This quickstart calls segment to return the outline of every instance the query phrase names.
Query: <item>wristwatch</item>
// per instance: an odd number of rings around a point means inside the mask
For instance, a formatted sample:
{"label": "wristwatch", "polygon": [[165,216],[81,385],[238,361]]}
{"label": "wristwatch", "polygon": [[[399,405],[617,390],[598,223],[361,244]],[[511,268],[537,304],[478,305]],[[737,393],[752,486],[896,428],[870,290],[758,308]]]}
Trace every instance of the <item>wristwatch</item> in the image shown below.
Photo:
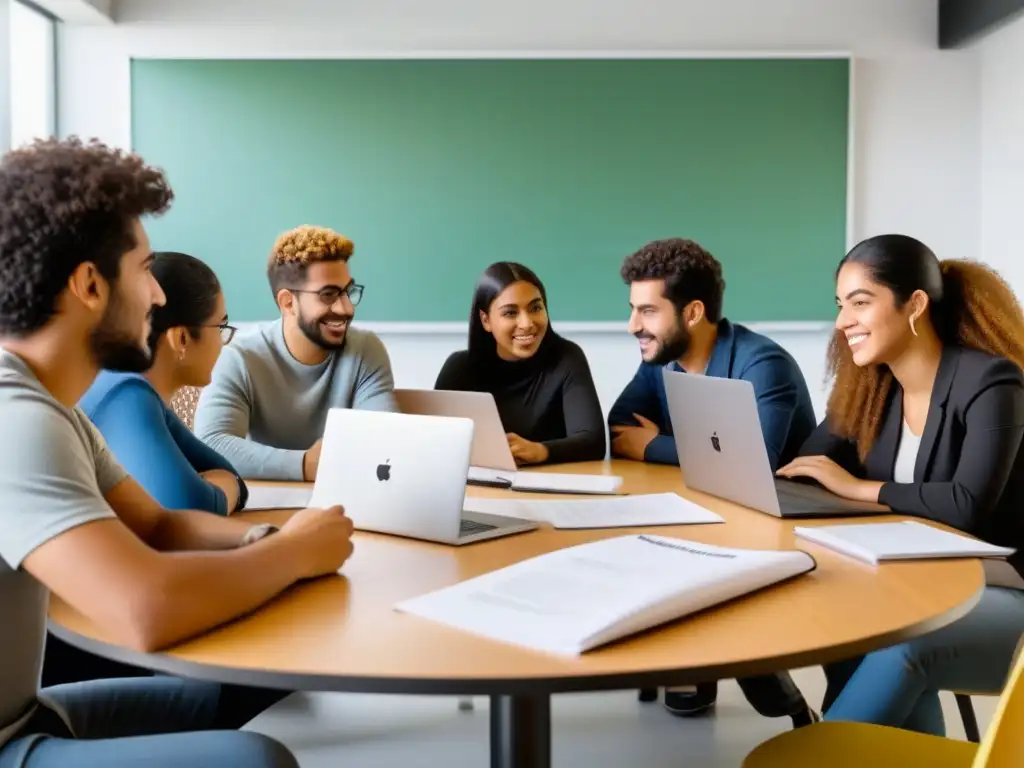
{"label": "wristwatch", "polygon": [[277,526],[270,524],[259,524],[250,528],[243,537],[240,543],[239,547],[244,547],[252,544],[280,530]]}

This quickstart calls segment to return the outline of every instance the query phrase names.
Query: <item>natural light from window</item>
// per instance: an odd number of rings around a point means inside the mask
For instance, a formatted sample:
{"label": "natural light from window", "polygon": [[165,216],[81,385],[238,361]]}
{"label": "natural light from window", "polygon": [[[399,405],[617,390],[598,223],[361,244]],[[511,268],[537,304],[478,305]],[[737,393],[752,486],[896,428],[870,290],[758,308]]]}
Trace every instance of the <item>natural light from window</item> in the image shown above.
{"label": "natural light from window", "polygon": [[38,137],[46,137],[55,134],[55,83],[54,20],[35,9],[16,0],[10,4],[11,146],[18,147]]}

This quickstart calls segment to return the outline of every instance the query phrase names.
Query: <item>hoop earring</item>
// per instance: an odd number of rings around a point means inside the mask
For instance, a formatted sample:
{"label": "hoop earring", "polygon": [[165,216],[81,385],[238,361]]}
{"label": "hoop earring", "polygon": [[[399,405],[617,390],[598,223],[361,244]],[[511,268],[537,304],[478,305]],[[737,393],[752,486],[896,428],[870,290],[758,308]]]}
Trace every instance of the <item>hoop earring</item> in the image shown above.
{"label": "hoop earring", "polygon": [[915,327],[915,321],[913,316],[912,316],[909,321],[911,330],[913,335],[917,338],[918,334]]}

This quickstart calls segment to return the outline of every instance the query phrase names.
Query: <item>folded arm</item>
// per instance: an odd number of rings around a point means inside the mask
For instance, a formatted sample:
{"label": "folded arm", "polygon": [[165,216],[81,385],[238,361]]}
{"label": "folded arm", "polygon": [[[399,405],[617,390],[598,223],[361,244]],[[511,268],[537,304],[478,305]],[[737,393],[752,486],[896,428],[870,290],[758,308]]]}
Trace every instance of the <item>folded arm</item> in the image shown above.
{"label": "folded arm", "polygon": [[[641,364],[634,376],[613,405],[609,413],[608,422],[614,434],[616,426],[634,427],[639,426],[635,415],[641,416],[661,428],[666,417],[663,413],[659,393],[652,378],[652,369],[653,375],[662,376],[660,368],[651,369],[645,364]],[[678,456],[674,438],[669,434],[658,434],[645,447],[643,459],[648,462],[678,465]],[[612,438],[612,456],[622,455],[616,450],[615,439]]]}

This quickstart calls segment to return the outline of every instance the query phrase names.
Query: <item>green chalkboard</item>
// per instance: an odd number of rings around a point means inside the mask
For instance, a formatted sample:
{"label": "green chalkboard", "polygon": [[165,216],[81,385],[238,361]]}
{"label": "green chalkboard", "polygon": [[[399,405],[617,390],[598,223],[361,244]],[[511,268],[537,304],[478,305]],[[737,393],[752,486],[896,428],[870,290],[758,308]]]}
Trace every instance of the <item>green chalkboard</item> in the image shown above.
{"label": "green chalkboard", "polygon": [[849,66],[847,59],[759,60],[141,60],[132,63],[133,147],[149,161],[166,169],[177,196],[172,211],[149,226],[155,248],[188,251],[212,264],[224,284],[232,318],[251,321],[276,315],[263,268],[276,234],[302,223],[330,226],[354,240],[353,273],[367,288],[358,316],[362,321],[464,321],[477,275],[490,262],[509,258],[532,266],[547,284],[551,315],[558,320],[593,321],[624,320],[628,295],[617,274],[622,258],[653,238],[691,236],[718,257],[726,269],[726,313],[740,320],[819,320],[834,316],[832,273],[845,248]]}

